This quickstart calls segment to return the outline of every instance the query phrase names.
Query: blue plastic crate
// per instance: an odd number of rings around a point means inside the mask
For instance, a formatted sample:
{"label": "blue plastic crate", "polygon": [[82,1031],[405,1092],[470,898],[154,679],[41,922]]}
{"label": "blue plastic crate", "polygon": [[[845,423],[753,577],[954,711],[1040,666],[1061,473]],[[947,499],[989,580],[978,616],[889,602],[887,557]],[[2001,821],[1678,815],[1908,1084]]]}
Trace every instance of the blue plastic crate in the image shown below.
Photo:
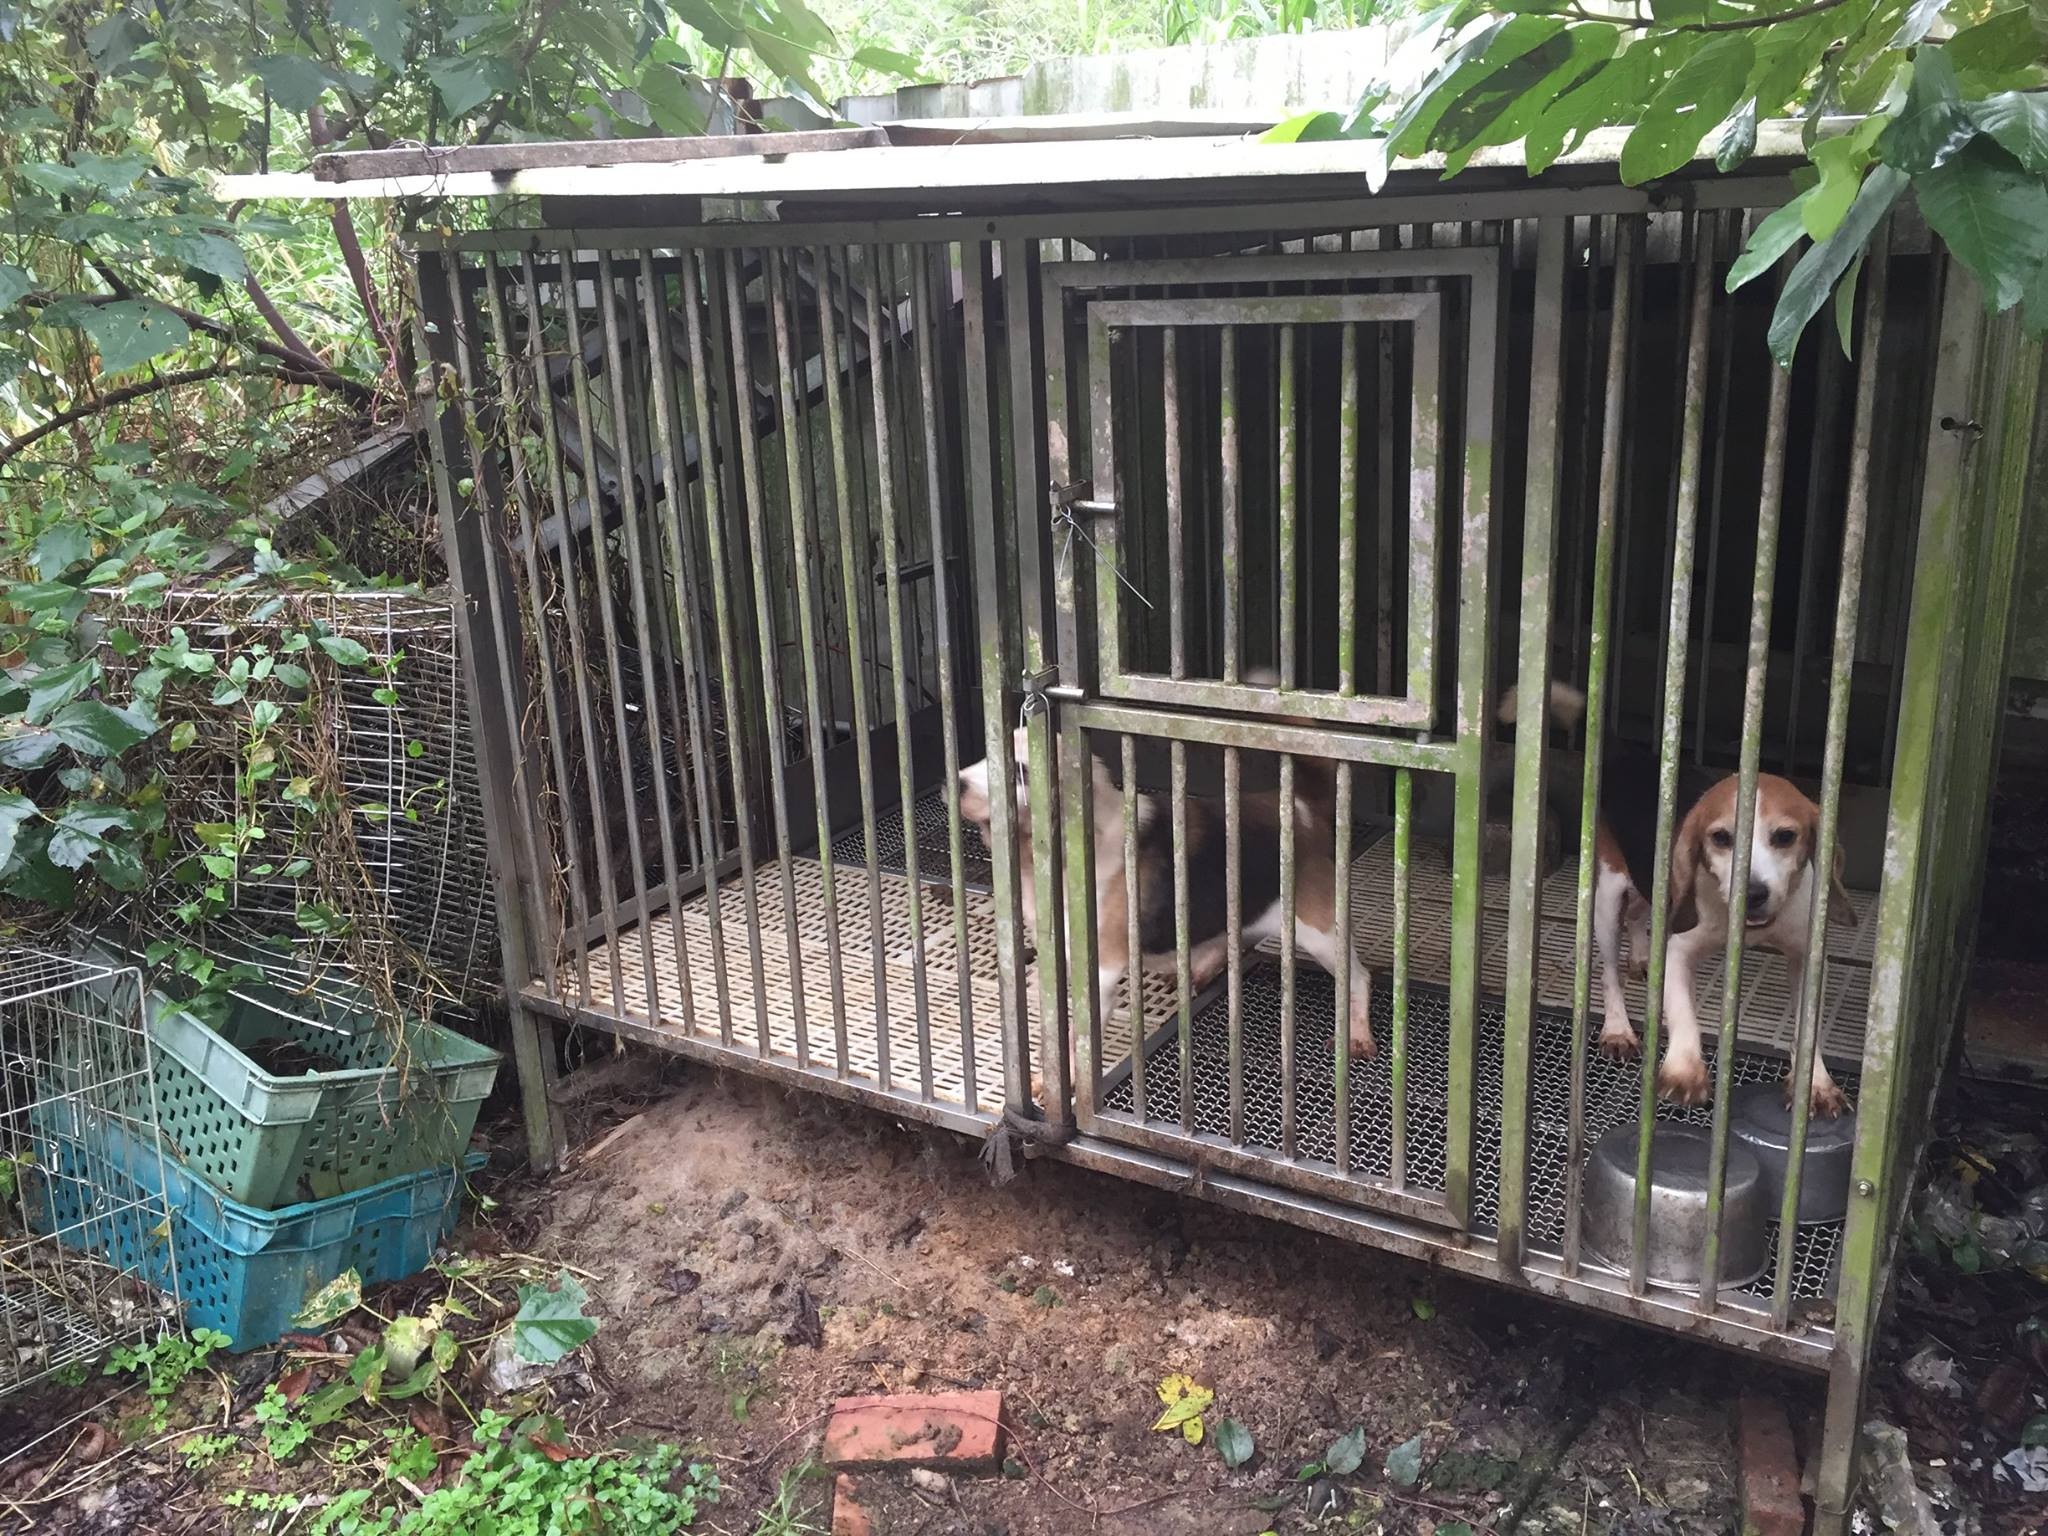
{"label": "blue plastic crate", "polygon": [[[267,1211],[232,1200],[118,1121],[69,1104],[36,1109],[40,1195],[37,1225],[167,1291],[172,1286],[171,1247],[138,1200],[161,1191],[171,1215],[170,1235],[188,1328],[220,1331],[238,1353],[273,1343],[293,1327],[292,1319],[323,1286],[352,1268],[367,1286],[401,1280],[423,1270],[456,1220],[465,1174],[485,1166],[484,1155],[470,1154],[461,1167],[443,1166],[387,1180],[355,1192]],[[48,1123],[52,1113],[66,1117],[63,1125]]]}

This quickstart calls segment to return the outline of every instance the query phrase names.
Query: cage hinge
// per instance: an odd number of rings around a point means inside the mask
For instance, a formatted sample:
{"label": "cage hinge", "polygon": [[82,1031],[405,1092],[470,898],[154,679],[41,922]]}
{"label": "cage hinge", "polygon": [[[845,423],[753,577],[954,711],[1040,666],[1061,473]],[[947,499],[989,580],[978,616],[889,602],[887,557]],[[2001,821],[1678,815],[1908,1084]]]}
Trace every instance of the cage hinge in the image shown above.
{"label": "cage hinge", "polygon": [[1084,480],[1062,485],[1056,483],[1051,489],[1049,498],[1055,519],[1079,517],[1096,518],[1113,517],[1119,512],[1116,502],[1095,499],[1092,481]]}

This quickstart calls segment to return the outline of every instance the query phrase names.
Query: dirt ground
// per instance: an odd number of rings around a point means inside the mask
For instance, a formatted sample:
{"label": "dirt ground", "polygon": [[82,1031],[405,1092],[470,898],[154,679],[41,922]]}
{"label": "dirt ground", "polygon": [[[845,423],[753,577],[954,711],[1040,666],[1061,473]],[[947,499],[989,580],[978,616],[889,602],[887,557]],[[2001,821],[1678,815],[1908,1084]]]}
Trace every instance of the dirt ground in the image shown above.
{"label": "dirt ground", "polygon": [[[1698,1536],[1739,1530],[1732,1408],[1743,1391],[1774,1395],[1810,1444],[1821,1383],[1730,1354],[1439,1274],[1422,1265],[1043,1160],[995,1188],[971,1141],[745,1078],[645,1058],[610,1068],[573,1111],[575,1153],[567,1170],[541,1182],[525,1174],[515,1117],[498,1115],[485,1206],[450,1241],[451,1265],[576,1274],[598,1331],[540,1384],[489,1393],[479,1382],[484,1345],[509,1319],[510,1300],[462,1325],[467,1403],[559,1415],[569,1444],[589,1448],[665,1440],[714,1465],[722,1488],[692,1529],[745,1536],[827,1531],[829,1483],[814,1462],[827,1410],[844,1394],[996,1388],[1005,1394],[1012,1435],[1001,1472],[975,1477],[865,1480],[874,1536],[1024,1536],[1081,1531],[1166,1536],[1328,1530],[1466,1536],[1472,1531]],[[1872,1413],[1907,1429],[1923,1484],[1976,1512],[1923,1528],[2008,1536],[2048,1529],[2048,1496],[2025,1495],[1996,1466],[2048,1406],[2048,1264],[1993,1271],[1987,1214],[2030,1219],[2023,1183],[2043,1171],[2038,1099],[1984,1104],[1968,1099],[1953,1108],[1929,1167],[1970,1205],[1960,1236],[1927,1242],[1910,1254],[1872,1398]],[[135,1392],[50,1462],[0,1480],[0,1531],[181,1536],[310,1530],[343,1456],[331,1441],[290,1467],[267,1459],[251,1409],[269,1384],[320,1365],[316,1340],[231,1360],[187,1389],[168,1435],[139,1431]],[[1153,1430],[1161,1379],[1180,1372],[1215,1394],[1204,1445]],[[0,1453],[71,1405],[48,1400],[0,1404]],[[368,1296],[369,1316],[418,1311],[443,1278],[431,1275]],[[1249,1431],[1256,1454],[1227,1471],[1213,1439],[1225,1418]],[[190,1465],[191,1426],[211,1427],[232,1453],[209,1471]],[[1355,1430],[1361,1454],[1351,1476],[1303,1474]],[[1387,1476],[1388,1456],[1419,1436],[1415,1477]],[[372,1328],[324,1347],[361,1350]]]}
{"label": "dirt ground", "polygon": [[[1810,1386],[1721,1354],[1437,1275],[1424,1266],[1045,1161],[997,1189],[964,1139],[731,1077],[689,1071],[675,1090],[640,1107],[611,1105],[593,1117],[586,1155],[545,1187],[503,1191],[498,1228],[526,1248],[585,1265],[603,1326],[593,1345],[592,1381],[619,1420],[716,1448],[727,1492],[709,1528],[741,1532],[810,1451],[830,1402],[850,1393],[995,1387],[1005,1392],[1016,1427],[1006,1477],[958,1480],[940,1492],[899,1488],[885,1528],[906,1531],[1244,1533],[1305,1525],[1313,1501],[1337,1528],[1424,1531],[1499,1523],[1519,1511],[1524,1531],[1720,1532],[1735,1529],[1729,1405],[1740,1382],[1760,1379],[1803,1411]],[[1214,1451],[1153,1430],[1159,1380],[1176,1372],[1216,1392],[1211,1422],[1232,1417],[1253,1434],[1254,1460],[1229,1474]],[[1364,1429],[1365,1466],[1355,1478],[1302,1482],[1297,1473],[1353,1428]],[[1427,1475],[1405,1492],[1380,1474],[1388,1452],[1420,1433]]]}

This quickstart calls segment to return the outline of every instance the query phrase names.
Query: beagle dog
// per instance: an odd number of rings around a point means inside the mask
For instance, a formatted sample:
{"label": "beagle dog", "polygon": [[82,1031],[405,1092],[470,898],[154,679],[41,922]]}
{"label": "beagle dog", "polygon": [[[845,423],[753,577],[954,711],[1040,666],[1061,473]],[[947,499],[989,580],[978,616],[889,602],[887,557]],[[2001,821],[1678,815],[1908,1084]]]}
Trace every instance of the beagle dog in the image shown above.
{"label": "beagle dog", "polygon": [[[1349,967],[1348,1035],[1353,1056],[1372,1057],[1371,976],[1335,924],[1334,775],[1325,762],[1296,757],[1291,814],[1295,828],[1294,937],[1296,947],[1335,977],[1341,964]],[[1134,960],[1129,952],[1131,880],[1125,866],[1124,796],[1101,759],[1091,754],[1098,1001],[1105,1019]],[[1193,987],[1200,990],[1228,965],[1226,830],[1223,800],[1189,795],[1186,801],[1190,963]],[[1135,851],[1140,971],[1171,972],[1176,965],[1177,933],[1173,899],[1173,831],[1170,799],[1161,793],[1141,792],[1136,796]],[[1242,945],[1247,950],[1281,933],[1279,793],[1246,790],[1240,795],[1240,856],[1237,869]],[[1015,853],[1024,913],[1035,939],[1039,932],[1025,776],[1026,732],[1020,726],[1012,737],[1016,791]],[[960,771],[961,814],[990,841],[989,763],[984,760]]]}
{"label": "beagle dog", "polygon": [[[1727,774],[1685,804],[1671,854],[1663,1007],[1669,1039],[1657,1079],[1661,1097],[1682,1104],[1703,1104],[1711,1094],[1695,999],[1697,965],[1724,949],[1727,937],[1739,777]],[[1648,966],[1651,873],[1654,867],[1659,763],[1653,749],[1616,741],[1603,754],[1595,843],[1594,934],[1601,973],[1603,1020],[1597,1048],[1613,1059],[1634,1057],[1641,1041],[1629,1018],[1621,971],[1625,940],[1629,974],[1640,977]],[[1746,901],[1744,943],[1775,949],[1785,956],[1793,997],[1801,993],[1816,886],[1812,873],[1820,809],[1790,782],[1776,775],[1759,774]],[[1847,1105],[1817,1050],[1810,1090],[1812,1112],[1833,1118]],[[1552,719],[1567,727],[1583,715],[1585,697],[1569,685],[1554,683],[1549,703]],[[1830,913],[1854,927],[1859,920],[1841,878],[1841,849],[1836,848]],[[1515,707],[1511,689],[1497,712],[1503,723],[1513,723]]]}

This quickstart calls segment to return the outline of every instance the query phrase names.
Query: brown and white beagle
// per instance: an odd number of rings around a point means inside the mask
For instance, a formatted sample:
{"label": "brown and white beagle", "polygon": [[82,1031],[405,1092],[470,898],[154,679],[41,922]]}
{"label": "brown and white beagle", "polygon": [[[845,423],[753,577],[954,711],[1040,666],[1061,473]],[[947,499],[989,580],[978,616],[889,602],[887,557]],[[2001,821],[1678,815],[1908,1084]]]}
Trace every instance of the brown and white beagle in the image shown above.
{"label": "brown and white beagle", "polygon": [[[1295,826],[1294,939],[1297,948],[1335,977],[1341,964],[1349,967],[1348,1035],[1354,1056],[1372,1056],[1371,975],[1335,928],[1334,774],[1321,760],[1297,757],[1291,813]],[[1092,757],[1098,1000],[1104,1018],[1115,1007],[1117,988],[1129,971],[1129,882],[1124,859],[1124,797],[1100,757]],[[1189,795],[1186,804],[1190,964],[1193,985],[1199,989],[1220,975],[1229,961],[1225,806],[1222,799]],[[1172,971],[1176,962],[1172,814],[1168,796],[1142,790],[1136,797],[1135,849],[1142,971]],[[1240,854],[1237,871],[1243,947],[1248,950],[1281,934],[1279,793],[1246,789],[1240,796]],[[1025,777],[1026,733],[1020,726],[1013,738],[1017,808],[1014,857],[1021,874],[1022,905],[1035,940],[1039,932]],[[989,841],[991,817],[987,760],[961,770],[961,814]]]}

